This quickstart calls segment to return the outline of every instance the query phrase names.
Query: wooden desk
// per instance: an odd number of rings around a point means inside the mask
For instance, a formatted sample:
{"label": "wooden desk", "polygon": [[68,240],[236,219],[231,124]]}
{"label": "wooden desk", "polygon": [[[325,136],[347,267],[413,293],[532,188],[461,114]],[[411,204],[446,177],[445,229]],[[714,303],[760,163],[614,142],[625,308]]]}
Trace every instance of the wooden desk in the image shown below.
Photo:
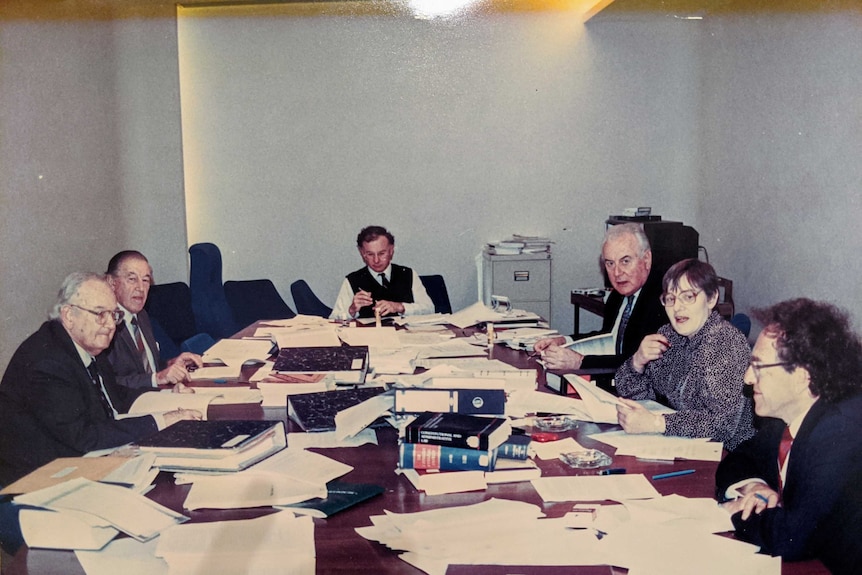
{"label": "wooden desk", "polygon": [[[402,513],[477,503],[494,497],[519,500],[539,505],[549,516],[558,517],[570,510],[573,503],[543,503],[529,482],[492,485],[485,491],[429,497],[415,490],[408,480],[395,474],[397,459],[397,437],[394,429],[378,429],[379,446],[314,450],[351,466],[354,470],[343,477],[344,481],[379,484],[386,489],[382,495],[326,519],[314,519],[317,574],[376,574],[418,575],[422,572],[400,560],[396,553],[379,544],[360,537],[354,528],[370,525],[369,516],[380,514],[385,510]],[[629,473],[643,473],[648,476],[678,469],[696,469],[696,474],[654,482],[656,489],[664,495],[676,493],[689,497],[713,497],[715,464],[707,462],[660,463],[640,461],[631,456],[614,457],[614,467],[625,467]],[[72,552],[47,550],[29,550],[24,546],[3,568],[4,575],[83,575],[83,570]],[[187,514],[193,522],[246,519],[275,512],[272,508],[183,511],[182,506],[190,486],[176,486],[170,474],[160,473],[155,486],[148,496],[167,507]],[[258,405],[221,405],[209,407],[208,417],[212,419],[279,419],[288,423],[289,435],[298,431],[288,422],[285,408],[264,408]],[[606,424],[581,423],[578,428],[569,433],[585,446],[597,448],[613,456],[615,449],[587,438],[590,433],[618,427]],[[497,345],[491,350],[494,357],[523,368],[536,365],[526,354]],[[781,570],[784,575],[811,575],[828,573],[819,562],[786,563]],[[544,476],[592,474],[590,470],[574,470],[559,461],[539,461]],[[480,575],[501,572],[499,567],[474,567],[470,569],[453,568],[452,572]],[[580,575],[608,573],[608,569],[566,567],[565,573]],[[626,573],[625,569],[613,569],[613,573]],[[530,573],[530,568],[518,572]]]}
{"label": "wooden desk", "polygon": [[581,334],[580,329],[580,312],[581,308],[603,318],[605,305],[604,300],[601,296],[589,296],[572,292],[570,296],[570,301],[574,308],[574,335],[577,336]]}

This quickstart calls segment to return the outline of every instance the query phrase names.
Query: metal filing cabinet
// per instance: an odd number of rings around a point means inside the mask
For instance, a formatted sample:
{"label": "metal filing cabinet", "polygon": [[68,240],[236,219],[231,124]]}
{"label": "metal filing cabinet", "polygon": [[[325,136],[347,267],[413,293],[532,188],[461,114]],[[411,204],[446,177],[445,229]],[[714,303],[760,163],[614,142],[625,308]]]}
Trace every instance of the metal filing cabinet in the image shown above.
{"label": "metal filing cabinet", "polygon": [[513,308],[526,310],[537,314],[549,321],[551,317],[551,255],[548,251],[536,254],[528,253],[513,255],[491,255],[485,249],[483,253],[482,272],[482,286],[483,302],[487,305],[491,305],[491,295],[507,296],[510,300]]}

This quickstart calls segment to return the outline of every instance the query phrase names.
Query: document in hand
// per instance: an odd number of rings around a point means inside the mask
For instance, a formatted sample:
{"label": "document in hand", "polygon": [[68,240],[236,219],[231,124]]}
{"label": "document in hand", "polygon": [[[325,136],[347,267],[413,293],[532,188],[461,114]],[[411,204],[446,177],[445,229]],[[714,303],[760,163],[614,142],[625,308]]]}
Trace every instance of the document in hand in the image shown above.
{"label": "document in hand", "polygon": [[[585,410],[589,416],[589,421],[600,423],[618,423],[616,407],[620,402],[617,397],[600,388],[593,383],[573,374],[566,374],[564,378],[568,384],[573,386],[582,400]],[[647,400],[639,402],[650,411],[656,414],[673,413],[673,410],[654,401]]]}
{"label": "document in hand", "polygon": [[199,421],[183,420],[140,441],[139,445],[142,451],[157,454],[155,465],[165,471],[186,471],[191,470],[214,471],[239,471],[283,449],[286,445],[284,424],[280,421],[217,420],[213,421]]}

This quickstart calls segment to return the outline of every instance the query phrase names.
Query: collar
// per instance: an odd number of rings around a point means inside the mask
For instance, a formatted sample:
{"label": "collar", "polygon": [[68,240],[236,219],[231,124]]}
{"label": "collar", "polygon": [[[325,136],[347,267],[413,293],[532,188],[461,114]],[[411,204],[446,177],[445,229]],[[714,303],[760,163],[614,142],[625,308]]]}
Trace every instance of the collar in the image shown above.
{"label": "collar", "polygon": [[85,367],[88,367],[95,359],[92,355],[83,348],[73,339],[72,341],[78,354],[80,359]]}
{"label": "collar", "polygon": [[367,266],[368,271],[374,279],[379,281],[379,273],[383,273],[387,279],[391,281],[392,277],[392,264],[390,263],[385,270],[381,272],[377,272]]}
{"label": "collar", "polygon": [[123,322],[131,334],[131,319],[138,314],[133,314],[121,304],[118,303],[116,306],[124,312],[124,317]]}

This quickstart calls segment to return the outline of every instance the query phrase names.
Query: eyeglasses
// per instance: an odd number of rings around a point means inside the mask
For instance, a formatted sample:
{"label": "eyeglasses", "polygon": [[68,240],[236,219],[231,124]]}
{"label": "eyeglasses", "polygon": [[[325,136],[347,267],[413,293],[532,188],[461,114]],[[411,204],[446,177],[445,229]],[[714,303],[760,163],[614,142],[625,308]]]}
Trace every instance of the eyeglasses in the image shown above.
{"label": "eyeglasses", "polygon": [[764,369],[782,366],[786,366],[793,365],[789,362],[779,362],[768,364],[760,364],[752,361],[748,364],[754,374],[755,380],[759,380],[761,375],[760,371]]}
{"label": "eyeglasses", "polygon": [[675,305],[677,298],[683,303],[687,305],[693,304],[696,301],[697,297],[703,291],[685,290],[676,295],[669,293],[664,293],[659,297],[661,304],[665,307],[671,307]]}
{"label": "eyeglasses", "polygon": [[68,304],[70,307],[74,307],[87,312],[97,317],[97,323],[104,325],[110,317],[113,320],[115,324],[119,324],[125,318],[125,312],[119,309],[111,310],[96,311],[85,308],[76,304]]}

